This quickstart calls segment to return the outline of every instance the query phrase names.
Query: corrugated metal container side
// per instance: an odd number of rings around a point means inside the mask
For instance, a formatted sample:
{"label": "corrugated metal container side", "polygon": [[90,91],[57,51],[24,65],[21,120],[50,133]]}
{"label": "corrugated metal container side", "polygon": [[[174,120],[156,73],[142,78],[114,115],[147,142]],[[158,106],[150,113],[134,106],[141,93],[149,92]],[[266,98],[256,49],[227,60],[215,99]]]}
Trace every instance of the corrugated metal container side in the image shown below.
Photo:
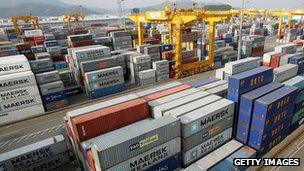
{"label": "corrugated metal container side", "polygon": [[129,95],[128,95],[116,98],[102,102],[92,105],[81,108],[71,111],[67,112],[67,116],[69,121],[71,121],[71,117],[72,118],[83,115],[87,113],[93,112],[101,109],[116,105],[139,98],[137,95],[131,94]]}
{"label": "corrugated metal container side", "polygon": [[205,171],[210,169],[219,162],[224,159],[231,154],[242,147],[244,145],[235,140],[231,140],[224,145],[212,152],[187,168],[186,167],[185,171]]}
{"label": "corrugated metal container side", "polygon": [[245,144],[247,144],[249,136],[249,132],[251,124],[252,115],[254,108],[254,101],[259,98],[278,89],[282,87],[283,85],[279,83],[272,82],[272,83],[266,85],[256,89],[252,91],[242,95],[240,99],[240,107],[238,117],[237,128],[236,135],[236,139],[241,142]]}
{"label": "corrugated metal container side", "polygon": [[111,77],[110,77],[107,79],[98,81],[90,83],[85,82],[85,86],[87,90],[88,91],[92,91],[106,88],[111,87],[117,85],[125,84],[124,83],[124,79],[123,75],[119,75],[121,76]]}
{"label": "corrugated metal container side", "polygon": [[67,99],[66,92],[64,91],[59,91],[61,92],[57,92],[49,94],[42,96],[43,103],[51,103],[55,101],[59,101]]}
{"label": "corrugated metal container side", "polygon": [[182,153],[183,163],[184,166],[188,166],[202,157],[207,154],[213,151],[217,148],[221,146],[225,143],[231,139],[232,135],[232,128],[230,128],[226,130],[208,140],[197,146],[193,148],[186,152],[184,152]]}
{"label": "corrugated metal container side", "polygon": [[179,153],[172,156],[165,160],[145,170],[148,171],[156,171],[165,170],[176,171],[180,170],[181,164],[181,153]]}
{"label": "corrugated metal container side", "polygon": [[72,161],[71,160],[70,156],[68,152],[63,153],[59,154],[46,159],[38,163],[36,163],[27,167],[22,167],[21,170],[59,170],[59,166],[60,167],[64,165],[68,164]]}
{"label": "corrugated metal container side", "polygon": [[266,131],[265,128],[275,126],[275,124],[284,118],[288,118],[293,112],[294,107],[295,103],[295,98],[293,97],[296,97],[298,93],[297,88],[292,86],[285,86],[264,96],[258,99],[254,102],[254,107],[252,119],[251,130],[257,130],[261,132]]}
{"label": "corrugated metal container side", "polygon": [[5,170],[11,170],[20,169],[27,166],[33,165],[41,161],[58,154],[68,151],[67,147],[67,143],[63,135],[60,135],[50,138],[31,144],[14,150],[9,152],[0,154],[0,162],[1,168],[5,167]]}
{"label": "corrugated metal container side", "polygon": [[260,66],[260,62],[261,58],[249,57],[251,58],[247,58],[232,62],[226,63],[225,66],[225,73],[227,73],[231,75],[233,75],[246,71],[256,68]]}
{"label": "corrugated metal container side", "polygon": [[190,84],[190,86],[195,88],[203,86],[214,82],[219,81],[219,79],[214,77],[211,77],[209,78],[197,81],[193,83],[188,83],[189,86]]}
{"label": "corrugated metal container side", "polygon": [[217,101],[218,101],[223,98],[219,97],[221,96],[214,95],[210,95],[206,97],[192,102],[175,108],[168,111],[163,114],[164,116],[167,115],[171,115],[176,117],[180,117],[188,113],[205,106]]}
{"label": "corrugated metal container side", "polygon": [[279,82],[279,83],[287,80],[291,78],[296,76],[298,72],[298,65],[292,64],[287,64],[285,65],[274,69],[274,80],[275,82]]}
{"label": "corrugated metal container side", "polygon": [[180,106],[194,101],[205,97],[211,94],[204,91],[199,91],[199,92],[186,96],[183,98],[178,99],[155,107],[151,112],[152,118],[158,118],[162,117],[165,112]]}
{"label": "corrugated metal container side", "polygon": [[282,132],[287,129],[288,130],[290,126],[291,117],[288,117],[283,120],[270,130],[266,130],[261,132],[258,130],[251,130],[250,132],[250,136],[248,141],[248,145],[256,149],[261,149],[262,146],[263,148],[266,144],[279,135],[281,135]]}
{"label": "corrugated metal container side", "polygon": [[206,106],[193,111],[186,114],[182,116],[181,116],[182,138],[186,138],[214,124],[224,119],[229,117],[233,117],[234,113],[234,103],[231,101],[226,99],[222,99],[218,101],[210,104]]}
{"label": "corrugated metal container side", "polygon": [[178,153],[180,153],[181,147],[181,141],[180,137],[176,137],[178,138],[173,139],[168,142],[165,143],[141,154],[116,165],[108,169],[105,170],[108,171],[115,171],[119,170],[132,171],[145,170],[164,161]]}
{"label": "corrugated metal container side", "polygon": [[37,86],[36,85],[32,85],[34,86],[22,87],[15,89],[4,91],[0,92],[0,103],[7,101],[10,101],[17,98],[22,98],[27,97],[33,95],[39,95],[39,91]]}
{"label": "corrugated metal container side", "polygon": [[229,117],[229,118],[224,119],[205,129],[197,133],[190,136],[185,139],[182,138],[182,151],[185,152],[198,145],[207,140],[229,128],[233,126],[233,117]]}
{"label": "corrugated metal container side", "polygon": [[252,159],[256,158],[256,151],[253,149],[247,146],[245,146],[240,149],[236,151],[232,154],[214,166],[215,167],[210,168],[210,171],[230,171],[235,170],[244,171],[249,167],[247,166],[234,166],[233,160],[236,158],[243,158]]}
{"label": "corrugated metal container side", "polygon": [[150,106],[150,108],[151,113],[154,108],[154,107],[161,105],[162,104],[163,104],[173,101],[192,94],[197,92],[200,90],[193,88],[191,88],[180,92],[175,93],[161,98],[148,102],[149,108]]}
{"label": "corrugated metal container side", "polygon": [[41,95],[45,95],[50,94],[57,92],[63,91],[65,90],[64,85],[62,81],[57,81],[55,82],[48,83],[46,84],[40,85],[40,89]]}
{"label": "corrugated metal container side", "polygon": [[[171,116],[168,116],[161,119],[149,120],[144,120],[112,132],[92,139],[87,143],[92,144],[92,150],[97,170],[103,170],[111,167],[119,163],[137,155],[171,140],[175,138],[180,136],[180,127],[179,120]],[[121,155],[116,155],[119,153]]]}
{"label": "corrugated metal container side", "polygon": [[110,58],[106,58],[94,60],[91,61],[81,62],[81,71],[84,73],[93,71],[102,69],[109,68],[117,66],[123,66],[121,67],[126,68],[126,66],[125,61],[117,61],[117,58],[111,57]]}
{"label": "corrugated metal container side", "polygon": [[54,69],[53,62],[50,58],[44,58],[46,59],[42,59],[31,61],[29,61],[30,65],[32,70],[34,71],[38,70],[37,71],[47,68],[51,68]]}
{"label": "corrugated metal container side", "polygon": [[214,94],[224,98],[227,98],[228,90],[228,84],[224,84],[224,85],[219,86],[208,90],[206,91],[212,94]]}
{"label": "corrugated metal container side", "polygon": [[9,74],[20,72],[29,71],[31,70],[29,63],[27,59],[24,55],[18,55],[14,56],[2,57],[0,59],[0,75],[4,75]]}
{"label": "corrugated metal container side", "polygon": [[50,71],[52,72],[47,72],[39,74],[36,74],[36,79],[38,84],[43,84],[53,82],[59,81],[61,80],[59,74],[59,72],[57,71]]}
{"label": "corrugated metal container side", "polygon": [[154,88],[152,88],[145,90],[135,93],[135,95],[140,96],[138,97],[143,97],[154,93],[168,89],[179,86],[183,85],[182,83],[178,82],[172,82],[174,83],[170,83],[158,86]]}
{"label": "corrugated metal container side", "polygon": [[3,125],[19,121],[32,117],[44,114],[45,111],[43,105],[36,105],[34,106],[33,106],[21,109],[22,110],[17,110],[9,112],[5,112],[0,115],[0,125]]}
{"label": "corrugated metal container side", "polygon": [[242,73],[231,76],[228,80],[228,99],[233,101],[237,103],[239,102],[239,97],[240,95],[245,93],[262,86],[271,82],[272,82],[273,78],[273,69],[271,68],[266,67],[262,66]]}
{"label": "corrugated metal container side", "polygon": [[85,73],[85,80],[87,83],[91,83],[104,80],[109,79],[112,77],[124,76],[123,75],[123,68],[120,66],[116,66],[118,67],[114,67],[98,70]]}
{"label": "corrugated metal container side", "polygon": [[28,87],[26,86],[36,85],[36,80],[34,74],[30,71],[25,71],[27,72],[15,73],[1,76],[0,79],[0,91],[3,91],[10,90],[22,87]]}
{"label": "corrugated metal container side", "polygon": [[304,90],[304,76],[303,76],[297,75],[299,76],[296,76],[282,83],[283,84],[297,87],[299,90],[300,91]]}
{"label": "corrugated metal container side", "polygon": [[227,81],[223,80],[220,80],[215,82],[199,87],[198,88],[198,89],[207,91],[208,90],[219,86],[227,84]]}
{"label": "corrugated metal container side", "polygon": [[100,89],[92,91],[89,91],[88,93],[88,97],[91,99],[95,99],[109,95],[114,94],[120,92],[122,92],[125,88],[124,84],[119,84],[117,85],[116,85]]}
{"label": "corrugated metal container side", "polygon": [[35,95],[33,96],[24,97],[20,98],[14,99],[10,101],[6,101],[1,103],[0,106],[0,113],[12,111],[21,109],[27,107],[33,106],[35,105],[42,104],[42,101],[40,95]]}
{"label": "corrugated metal container side", "polygon": [[142,99],[135,99],[105,108],[91,112],[85,115],[77,116],[79,117],[72,118],[71,122],[77,138],[80,142],[84,141],[97,136],[122,127],[127,125],[144,119],[149,117],[149,113],[148,106],[146,101]]}

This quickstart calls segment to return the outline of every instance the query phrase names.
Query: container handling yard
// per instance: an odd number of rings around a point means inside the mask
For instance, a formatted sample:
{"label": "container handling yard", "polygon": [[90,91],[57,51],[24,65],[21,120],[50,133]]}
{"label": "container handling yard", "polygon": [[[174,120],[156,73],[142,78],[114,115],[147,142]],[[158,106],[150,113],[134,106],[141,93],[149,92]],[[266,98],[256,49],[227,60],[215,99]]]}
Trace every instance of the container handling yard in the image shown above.
{"label": "container handling yard", "polygon": [[118,25],[112,24],[115,19],[87,21],[84,13],[72,13],[62,16],[62,21],[41,24],[38,16],[11,16],[9,24],[0,25],[0,171],[36,171],[40,170],[79,171],[174,171],[178,170],[189,171],[243,171],[247,170],[296,171],[304,171],[304,19],[304,9],[277,10],[269,9],[250,9],[210,10],[198,7],[194,2],[192,8],[180,8],[173,2],[156,11],[133,8],[124,18],[121,10]]}

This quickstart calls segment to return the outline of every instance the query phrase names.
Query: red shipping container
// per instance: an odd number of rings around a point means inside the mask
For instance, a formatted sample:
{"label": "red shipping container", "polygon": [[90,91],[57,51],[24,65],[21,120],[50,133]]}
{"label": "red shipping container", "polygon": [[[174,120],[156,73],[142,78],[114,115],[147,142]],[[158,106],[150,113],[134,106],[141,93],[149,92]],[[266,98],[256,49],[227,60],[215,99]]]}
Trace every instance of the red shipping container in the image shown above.
{"label": "red shipping container", "polygon": [[64,59],[63,55],[59,55],[61,56],[52,56],[52,58],[53,62],[64,61]]}
{"label": "red shipping container", "polygon": [[182,64],[186,64],[195,62],[199,61],[199,58],[197,57],[194,57],[190,58],[182,59]]}
{"label": "red shipping container", "polygon": [[95,45],[95,40],[88,40],[84,41],[80,41],[71,43],[71,47],[81,47],[86,46]]}
{"label": "red shipping container", "polygon": [[82,142],[95,137],[114,130],[133,123],[147,118],[149,117],[149,112],[147,102],[143,99],[139,98],[126,102],[122,103],[106,108],[100,110],[94,111],[90,113],[76,117],[72,119],[73,131],[74,129],[76,138],[80,142]]}
{"label": "red shipping container", "polygon": [[270,62],[264,62],[263,60],[262,65],[265,66],[270,67]]}
{"label": "red shipping container", "polygon": [[34,60],[35,60],[35,55],[32,53],[28,53],[24,54],[27,59],[31,61]]}
{"label": "red shipping container", "polygon": [[252,57],[254,57],[263,56],[264,52],[264,46],[260,46],[262,47],[258,47],[252,48]]}
{"label": "red shipping container", "polygon": [[158,92],[145,96],[142,98],[149,102],[150,101],[166,96],[182,91],[190,88],[192,86],[186,85],[182,85],[168,89]]}
{"label": "red shipping container", "polygon": [[26,43],[22,44],[17,44],[17,46],[16,46],[18,50],[18,51],[27,50],[31,50],[31,45],[29,44]]}
{"label": "red shipping container", "polygon": [[171,61],[174,57],[174,52],[172,51],[164,51],[166,52],[162,52],[162,59],[163,59]]}
{"label": "red shipping container", "polygon": [[34,37],[24,37],[23,40],[25,42],[35,41]]}
{"label": "red shipping container", "polygon": [[157,45],[155,44],[160,44],[160,40],[156,39],[148,39],[147,41],[146,39],[146,44]]}
{"label": "red shipping container", "polygon": [[270,67],[275,68],[279,67],[280,65],[280,61],[281,57],[283,54],[282,53],[278,53],[278,54],[272,56],[271,58]]}
{"label": "red shipping container", "polygon": [[34,41],[38,42],[43,41],[45,41],[45,37],[43,36],[36,36],[35,38],[34,36]]}

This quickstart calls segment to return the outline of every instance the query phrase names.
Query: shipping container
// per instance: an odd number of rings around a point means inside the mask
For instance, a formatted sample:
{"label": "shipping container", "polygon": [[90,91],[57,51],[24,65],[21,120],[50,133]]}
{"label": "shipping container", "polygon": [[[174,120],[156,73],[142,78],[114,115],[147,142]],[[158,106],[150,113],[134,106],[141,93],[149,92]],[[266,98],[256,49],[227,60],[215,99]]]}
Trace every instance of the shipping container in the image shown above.
{"label": "shipping container", "polygon": [[[96,167],[96,170],[104,170],[126,160],[142,153],[171,140],[175,138],[180,136],[180,125],[178,119],[171,116],[167,116],[161,119],[149,120],[144,120],[133,124],[112,132],[92,139],[87,143],[92,144],[92,151]],[[121,155],[115,155],[119,153]]]}
{"label": "shipping container", "polygon": [[26,71],[24,72],[16,73],[5,75],[0,76],[0,91],[3,91],[10,90],[22,87],[28,87],[26,86],[36,85],[36,80],[34,74],[30,71]]}
{"label": "shipping container", "polygon": [[36,85],[32,85],[34,86],[22,87],[15,89],[4,91],[0,92],[0,102],[2,103],[4,102],[13,100],[19,98],[24,98],[30,96],[39,95],[39,91],[37,86]]}
{"label": "shipping container", "polygon": [[171,110],[172,109],[174,109],[185,104],[190,103],[197,100],[205,97],[210,95],[211,94],[204,91],[200,91],[193,94],[189,95],[179,99],[163,104],[160,105],[155,107],[151,112],[152,119],[153,118],[159,118],[165,115],[164,114],[164,113]]}
{"label": "shipping container", "polygon": [[212,94],[214,94],[224,98],[227,98],[228,90],[228,83],[217,87],[215,87],[206,91]]}
{"label": "shipping container", "polygon": [[168,74],[159,76],[156,77],[156,81],[158,82],[162,82],[170,79],[169,72]]}
{"label": "shipping container", "polygon": [[29,63],[27,59],[24,55],[14,55],[16,56],[1,57],[0,60],[0,75],[12,74],[13,73],[29,71],[31,70]]}
{"label": "shipping container", "polygon": [[142,97],[155,93],[166,90],[171,88],[176,87],[183,85],[182,83],[178,82],[172,82],[174,83],[169,83],[162,85],[152,88],[150,88],[146,90],[141,91],[134,94],[140,97]]}
{"label": "shipping container", "polygon": [[251,57],[250,58],[242,59],[234,62],[230,62],[225,64],[225,73],[232,75],[233,75],[246,71],[259,67],[260,65],[261,58],[257,58]]}
{"label": "shipping container", "polygon": [[284,65],[288,64],[291,58],[297,56],[294,54],[285,54],[287,55],[283,55],[280,60],[280,66],[284,66]]}
{"label": "shipping container", "polygon": [[26,167],[30,167],[46,159],[64,152],[68,151],[67,144],[67,143],[63,135],[59,135],[54,137],[43,140],[17,149],[4,153],[0,154],[0,165],[2,169],[7,170],[22,170]]}
{"label": "shipping container", "polygon": [[249,143],[248,142],[250,127],[251,125],[252,115],[254,108],[254,101],[259,98],[272,92],[282,87],[283,85],[279,83],[272,82],[272,83],[266,85],[261,87],[242,95],[240,99],[240,107],[238,117],[237,128],[236,135],[236,139],[241,142],[245,144]]}
{"label": "shipping container", "polygon": [[24,97],[13,99],[9,101],[2,102],[0,105],[0,113],[3,113],[16,110],[20,110],[20,109],[36,105],[41,104],[42,104],[42,101],[40,96],[39,94],[37,95],[33,95],[25,97]]}
{"label": "shipping container", "polygon": [[120,92],[122,92],[125,88],[124,84],[116,84],[118,85],[113,85],[108,87],[95,90],[91,91],[88,91],[87,94],[90,99],[95,99],[105,96],[114,94]]}
{"label": "shipping container", "polygon": [[158,171],[165,170],[176,171],[180,170],[181,164],[181,154],[179,153],[175,155],[170,157],[167,159],[147,169],[146,171]]}
{"label": "shipping container", "polygon": [[233,117],[229,117],[227,118],[222,120],[214,124],[203,130],[192,135],[184,139],[182,137],[182,151],[185,152],[211,138],[229,128],[233,126]]}
{"label": "shipping container", "polygon": [[67,99],[62,99],[64,100],[51,101],[53,102],[45,103],[44,106],[47,111],[49,111],[59,109],[60,109],[68,105],[68,103]]}
{"label": "shipping container", "polygon": [[124,56],[120,55],[115,56],[117,57],[112,57],[100,59],[83,62],[81,62],[81,71],[84,73],[97,70],[119,66],[126,68],[125,59],[124,61]]}
{"label": "shipping container", "polygon": [[198,88],[198,89],[207,91],[208,90],[219,86],[227,84],[227,81],[223,80],[220,80],[215,82],[199,87]]}
{"label": "shipping container", "polygon": [[45,71],[45,69],[48,69],[48,71],[54,70],[53,61],[49,58],[45,58],[47,59],[42,59],[31,61],[30,62],[31,69],[32,69],[35,74],[37,70],[37,72]]}
{"label": "shipping container", "polygon": [[274,80],[275,82],[279,82],[280,83],[289,79],[296,76],[298,72],[298,65],[294,64],[286,64],[286,65],[276,68],[275,68],[273,72],[274,72]]}
{"label": "shipping container", "polygon": [[124,78],[121,74],[121,76],[111,77],[107,79],[103,80],[90,83],[86,83],[85,82],[86,86],[87,91],[93,91],[101,89],[110,87],[118,85],[122,85],[124,82]]}
{"label": "shipping container", "polygon": [[136,99],[125,102],[112,106],[91,112],[87,114],[72,118],[71,122],[77,138],[81,142],[97,136],[122,127],[127,125],[144,119],[149,117],[148,105],[146,101],[142,99]]}
{"label": "shipping container", "polygon": [[118,67],[115,67],[104,69],[99,70],[85,73],[85,79],[86,83],[92,83],[96,82],[103,81],[116,77],[122,77],[123,75],[123,68],[120,66],[116,66]]}
{"label": "shipping container", "polygon": [[[231,139],[232,135],[232,128],[230,128],[226,130],[208,140],[197,146],[189,150],[190,151],[184,152],[182,153],[183,163],[184,166],[188,166],[194,162],[201,158],[207,154],[213,151],[224,144]],[[241,144],[240,142],[239,144]]]}
{"label": "shipping container", "polygon": [[105,170],[108,171],[115,171],[119,170],[130,171],[134,171],[145,170],[150,168],[168,159],[181,151],[181,141],[180,137],[177,137],[165,143],[138,155],[108,169]]}
{"label": "shipping container", "polygon": [[220,100],[215,102],[201,108],[195,110],[184,115],[180,117],[182,130],[181,130],[183,139],[184,138],[186,138],[220,121],[229,117],[233,117],[234,113],[234,103],[231,101],[226,99],[222,99]]}
{"label": "shipping container", "polygon": [[49,94],[53,94],[52,93],[64,91],[65,89],[64,85],[62,81],[55,81],[57,82],[46,83],[48,84],[43,84],[38,87],[40,87],[40,91],[42,96]]}
{"label": "shipping container", "polygon": [[174,101],[174,100],[182,98],[189,95],[193,94],[197,92],[199,92],[199,90],[194,88],[192,88],[179,92],[175,93],[161,98],[148,102],[150,108],[150,112],[152,112],[153,109],[157,106],[168,103],[169,102]]}
{"label": "shipping container", "polygon": [[48,72],[37,74],[36,73],[36,77],[37,83],[41,85],[42,84],[53,82],[59,81],[61,80],[59,74],[59,72],[57,71],[50,71],[52,72]]}
{"label": "shipping container", "polygon": [[214,77],[211,77],[209,78],[197,81],[192,83],[188,83],[190,86],[196,88],[201,87],[205,85],[213,83],[219,81],[219,79]]}
{"label": "shipping container", "polygon": [[45,95],[42,96],[42,100],[44,104],[51,103],[57,101],[59,101],[67,99],[66,92],[64,91],[61,91],[57,92]]}
{"label": "shipping container", "polygon": [[233,153],[237,150],[238,150],[244,145],[234,140],[232,140],[227,143],[209,154],[190,166],[185,169],[185,171],[206,171],[212,169],[213,165],[214,166]]}

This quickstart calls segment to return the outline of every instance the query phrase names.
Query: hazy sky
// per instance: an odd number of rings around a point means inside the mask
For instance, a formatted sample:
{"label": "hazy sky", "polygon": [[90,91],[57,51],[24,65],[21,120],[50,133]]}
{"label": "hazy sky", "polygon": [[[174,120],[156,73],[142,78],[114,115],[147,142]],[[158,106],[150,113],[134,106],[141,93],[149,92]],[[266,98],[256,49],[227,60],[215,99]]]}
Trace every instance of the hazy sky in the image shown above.
{"label": "hazy sky", "polygon": [[[281,9],[300,8],[304,8],[304,1],[302,0],[248,0],[251,1],[245,5],[251,8],[277,8]],[[92,7],[109,8],[114,9],[112,8],[117,8],[116,5],[117,0],[61,0],[61,1],[72,4],[79,5],[81,4],[84,5]],[[136,7],[148,6],[165,2],[165,0],[125,0],[127,7],[131,8]],[[242,0],[195,0],[198,2],[220,2],[229,4],[235,7],[240,7],[241,5]]]}

